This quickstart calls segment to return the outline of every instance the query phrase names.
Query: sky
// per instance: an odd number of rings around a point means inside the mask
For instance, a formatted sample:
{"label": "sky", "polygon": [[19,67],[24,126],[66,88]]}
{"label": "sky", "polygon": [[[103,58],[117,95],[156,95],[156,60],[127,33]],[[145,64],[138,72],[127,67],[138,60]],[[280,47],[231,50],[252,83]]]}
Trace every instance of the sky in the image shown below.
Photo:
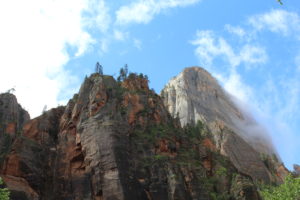
{"label": "sky", "polygon": [[129,71],[147,74],[150,80],[150,87],[159,93],[166,83],[186,67],[193,66],[201,66],[213,74],[224,88],[243,102],[245,106],[269,131],[280,156],[287,167],[291,170],[294,163],[300,164],[300,82],[300,0],[283,0],[283,6],[275,0],[229,0],[225,1],[211,0],[125,0],[119,1],[97,0],[12,0],[0,2],[0,92],[5,92],[14,87],[19,103],[30,112],[31,118],[41,114],[45,105],[49,109],[66,103],[78,90],[85,76],[94,72],[96,61],[102,64],[105,74],[117,76],[120,68],[128,63]]}

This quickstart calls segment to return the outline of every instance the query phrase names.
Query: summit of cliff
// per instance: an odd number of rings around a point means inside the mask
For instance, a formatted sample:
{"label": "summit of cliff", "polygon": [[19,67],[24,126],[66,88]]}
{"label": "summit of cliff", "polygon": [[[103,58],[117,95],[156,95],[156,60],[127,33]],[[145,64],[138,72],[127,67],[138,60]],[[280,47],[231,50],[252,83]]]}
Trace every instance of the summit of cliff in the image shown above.
{"label": "summit of cliff", "polygon": [[218,82],[211,74],[201,67],[190,67],[184,69],[179,75],[171,79],[164,88],[161,93],[165,105],[173,117],[177,117],[180,121],[182,126],[189,124],[195,124],[199,121],[207,124],[212,132],[219,151],[224,155],[228,156],[238,169],[254,178],[263,177],[266,179],[272,179],[269,172],[262,161],[261,157],[267,155],[274,158],[280,166],[280,162],[277,156],[277,152],[272,144],[271,139],[263,126],[256,122],[253,117],[236,103],[235,99],[222,88]]}
{"label": "summit of cliff", "polygon": [[246,141],[251,144],[252,147],[262,153],[265,153],[270,155],[277,154],[272,144],[271,139],[263,126],[256,122],[253,117],[236,103],[234,98],[223,89],[215,78],[211,76],[211,74],[204,69],[199,67],[190,67],[184,69],[179,75],[170,80],[168,84],[164,88],[161,93],[165,105],[173,117],[179,117],[182,126],[186,125],[187,123],[196,124],[199,120],[208,124],[223,123]]}

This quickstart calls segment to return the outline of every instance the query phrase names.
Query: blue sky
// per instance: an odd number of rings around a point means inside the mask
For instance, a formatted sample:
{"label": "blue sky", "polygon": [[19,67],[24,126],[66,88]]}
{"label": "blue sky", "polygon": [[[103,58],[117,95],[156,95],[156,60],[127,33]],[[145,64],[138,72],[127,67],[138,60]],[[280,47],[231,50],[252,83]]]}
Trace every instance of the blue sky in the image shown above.
{"label": "blue sky", "polygon": [[45,0],[41,1],[33,0],[24,1],[18,0],[0,2],[0,24],[1,28],[0,39],[0,92],[14,87],[19,101],[30,113],[33,117],[41,113],[45,104],[49,108],[65,103],[77,91],[84,77],[93,72],[97,60],[103,65],[105,74],[117,75],[120,68],[128,63],[129,71],[147,74],[150,80],[150,85],[158,94],[168,80],[182,71],[185,66],[202,66],[216,77],[226,90],[244,102],[247,108],[269,131],[284,163],[291,169],[293,163],[300,163],[299,152],[300,132],[300,0],[283,1],[283,7],[275,0],[229,0],[225,1],[209,0],[128,0],[118,1],[96,0]]}

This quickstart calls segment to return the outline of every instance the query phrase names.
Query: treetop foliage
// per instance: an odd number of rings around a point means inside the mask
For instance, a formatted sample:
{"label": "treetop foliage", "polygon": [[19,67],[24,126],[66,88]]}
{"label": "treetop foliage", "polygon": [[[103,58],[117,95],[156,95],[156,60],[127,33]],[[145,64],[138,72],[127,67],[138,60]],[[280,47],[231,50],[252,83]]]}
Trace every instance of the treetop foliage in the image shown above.
{"label": "treetop foliage", "polygon": [[278,186],[265,186],[260,192],[264,200],[300,200],[300,178],[295,178],[291,176],[293,175],[288,175],[285,179],[284,183]]}
{"label": "treetop foliage", "polygon": [[127,78],[128,74],[128,66],[126,63],[124,67],[120,69],[119,75],[117,79],[119,82],[122,81],[123,81]]}
{"label": "treetop foliage", "polygon": [[99,75],[103,75],[103,69],[102,65],[98,62],[97,61],[95,68],[95,72],[101,74]]}

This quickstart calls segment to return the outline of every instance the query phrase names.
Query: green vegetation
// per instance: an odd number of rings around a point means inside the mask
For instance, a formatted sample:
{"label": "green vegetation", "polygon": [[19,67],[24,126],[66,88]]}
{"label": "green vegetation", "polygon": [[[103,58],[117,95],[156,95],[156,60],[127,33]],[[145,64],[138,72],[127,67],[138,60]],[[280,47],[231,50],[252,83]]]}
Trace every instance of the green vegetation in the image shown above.
{"label": "green vegetation", "polygon": [[184,127],[184,131],[185,133],[188,137],[193,143],[201,141],[203,138],[208,136],[209,132],[207,128],[204,123],[199,120],[198,120],[196,124],[188,124]]}
{"label": "green vegetation", "polygon": [[[0,188],[0,200],[9,200],[10,193],[8,189],[6,188]],[[3,184],[3,182],[0,176],[0,184],[2,187]]]}
{"label": "green vegetation", "polygon": [[95,72],[101,75],[103,75],[103,67],[102,66],[98,61],[95,66]]}
{"label": "green vegetation", "polygon": [[[179,135],[178,130],[172,124],[166,125],[160,124],[158,125],[150,125],[144,130],[135,130],[135,131],[132,136],[135,141],[136,144],[148,144],[155,145],[158,140],[161,139],[166,139],[171,142],[171,141],[175,140],[173,139],[174,135],[175,137]],[[145,115],[147,113],[143,112],[140,112],[141,115]]]}
{"label": "green vegetation", "polygon": [[124,67],[120,69],[119,76],[117,78],[118,83],[119,82],[123,81],[127,78],[128,74],[128,66],[126,63]]}
{"label": "green vegetation", "polygon": [[211,199],[214,200],[226,200],[231,199],[231,198],[230,194],[225,193],[221,194],[219,194],[215,192],[212,192],[209,194]]}
{"label": "green vegetation", "polygon": [[283,184],[282,184],[278,186],[264,186],[264,188],[260,192],[264,200],[300,200],[300,178],[293,178],[292,175],[288,175],[290,176],[287,176]]}
{"label": "green vegetation", "polygon": [[216,170],[216,175],[219,176],[226,176],[227,174],[227,169],[225,167],[221,167]]}

